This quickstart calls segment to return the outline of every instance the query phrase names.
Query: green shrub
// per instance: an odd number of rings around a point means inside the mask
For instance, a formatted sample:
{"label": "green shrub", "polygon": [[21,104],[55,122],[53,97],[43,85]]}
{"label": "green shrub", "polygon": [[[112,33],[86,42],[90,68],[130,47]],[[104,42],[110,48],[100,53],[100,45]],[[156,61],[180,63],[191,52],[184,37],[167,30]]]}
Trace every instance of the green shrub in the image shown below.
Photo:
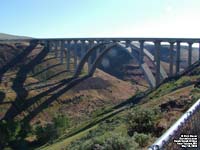
{"label": "green shrub", "polygon": [[133,110],[128,112],[127,118],[127,122],[128,134],[131,136],[133,136],[134,132],[143,133],[152,133],[154,131],[154,127],[155,121],[157,117],[157,112],[154,110],[146,110],[140,109],[136,108],[138,109],[133,109]]}
{"label": "green shrub", "polygon": [[116,136],[111,136],[110,138],[106,139],[103,146],[106,148],[104,149],[115,150],[125,150],[129,148],[130,148],[130,143],[128,142],[130,142],[129,138],[124,137],[119,135],[114,135]]}
{"label": "green shrub", "polygon": [[30,129],[29,125],[27,124],[22,123],[18,121],[12,121],[14,120],[8,121],[3,120],[1,121],[0,122],[0,149],[7,148],[20,149],[27,148],[27,142],[24,140],[27,135],[30,131],[29,129]]}
{"label": "green shrub", "polygon": [[47,124],[47,125],[43,127],[41,126],[37,126],[35,130],[35,132],[37,139],[40,144],[43,144],[49,141],[51,141],[56,138],[58,137],[58,135],[55,128],[53,124]]}
{"label": "green shrub", "polygon": [[10,121],[6,121],[4,120],[0,122],[0,144],[3,145],[4,145],[12,141],[18,140],[17,139],[19,134],[21,130],[21,126],[19,122]]}
{"label": "green shrub", "polygon": [[148,142],[150,138],[150,136],[142,133],[135,133],[133,137],[134,137],[135,142],[137,142],[138,143],[140,147],[144,147],[148,145]]}
{"label": "green shrub", "polygon": [[58,115],[58,116],[53,118],[53,122],[56,128],[68,128],[69,126],[69,118],[67,116],[63,115]]}
{"label": "green shrub", "polygon": [[106,135],[92,138],[93,139],[84,140],[86,139],[81,139],[73,143],[68,147],[67,146],[67,150],[136,150],[138,149],[138,145],[134,140],[134,139],[128,136],[124,136],[120,134],[108,134],[110,135]]}
{"label": "green shrub", "polygon": [[63,135],[67,127],[68,129],[69,125],[69,121],[68,117],[67,117],[63,115],[59,115],[55,117],[54,117],[52,121],[52,123],[48,123],[46,126],[42,126],[40,125],[36,127],[35,132],[35,133],[37,137],[38,142],[42,144],[46,143],[47,142],[53,142],[53,140],[54,140],[60,136]]}
{"label": "green shrub", "polygon": [[58,116],[53,118],[53,122],[54,126],[57,131],[56,131],[58,135],[58,136],[62,135],[65,131],[70,125],[70,122],[68,117],[64,115],[58,115]]}

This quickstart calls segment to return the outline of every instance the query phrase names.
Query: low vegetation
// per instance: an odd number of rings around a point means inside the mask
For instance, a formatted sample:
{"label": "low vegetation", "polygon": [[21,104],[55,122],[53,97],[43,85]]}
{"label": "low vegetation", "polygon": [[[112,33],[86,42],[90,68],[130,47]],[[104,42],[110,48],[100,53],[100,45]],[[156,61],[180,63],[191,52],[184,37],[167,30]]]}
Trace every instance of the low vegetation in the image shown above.
{"label": "low vegetation", "polygon": [[0,122],[0,134],[1,132],[0,141],[0,149],[7,149],[5,148],[14,149],[26,149],[28,148],[28,144],[26,140],[25,139],[28,134],[31,134],[30,126],[27,124],[22,124],[21,122],[17,121],[6,121],[4,120]]}
{"label": "low vegetation", "polygon": [[128,132],[129,136],[133,136],[135,132],[139,133],[143,133],[147,134],[152,133],[155,131],[155,124],[156,120],[158,117],[158,112],[156,112],[156,110],[147,109],[149,110],[143,110],[138,108],[134,108],[128,112],[127,119]]}
{"label": "low vegetation", "polygon": [[134,150],[138,149],[138,144],[135,142],[134,137],[125,136],[125,135],[117,133],[114,133],[110,132],[110,130],[106,132],[107,133],[102,132],[104,129],[101,131],[101,135],[100,132],[100,131],[93,132],[89,132],[89,134],[83,138],[82,138],[77,141],[73,142],[67,147],[66,146],[66,150],[76,149],[77,150],[97,150],[95,149],[103,150],[107,149],[112,150],[125,150],[127,149]]}
{"label": "low vegetation", "polygon": [[38,140],[34,142],[38,144],[36,145],[41,145],[47,143],[47,142],[51,143],[57,138],[63,135],[64,134],[66,129],[69,128],[70,124],[70,122],[68,118],[66,116],[62,115],[57,115],[59,116],[54,117],[51,123],[50,123],[43,125],[38,125],[35,127],[34,125],[34,128],[29,126],[30,125],[17,121],[6,121],[4,120],[0,122],[0,132],[1,134],[0,139],[0,143],[1,149],[9,148],[14,150],[28,149],[30,148],[30,145],[28,145],[28,141],[26,139],[27,136],[30,136],[35,135],[37,139]]}
{"label": "low vegetation", "polygon": [[[85,148],[89,150],[94,150],[98,148],[101,150],[107,149],[116,150],[114,149],[124,150],[133,149],[138,149],[144,147],[148,145],[151,134],[153,134],[154,128],[156,121],[156,119],[158,115],[157,110],[150,110],[142,111],[138,109],[132,109],[134,110],[129,110],[125,113],[126,119],[124,119],[121,117],[115,117],[107,120],[99,124],[99,126],[94,130],[90,131],[87,135],[80,139],[75,142],[72,142],[69,147],[65,148],[68,149],[74,149],[81,150]],[[119,126],[123,124],[127,125],[122,130],[122,127],[121,127],[117,129],[118,125]]]}
{"label": "low vegetation", "polygon": [[[82,135],[76,142],[72,142],[66,149],[80,149],[84,144],[89,145],[89,149],[96,149],[95,145],[100,149],[105,149],[106,142],[109,137],[119,139],[127,139],[124,141],[128,141],[131,139],[132,143],[134,143],[131,147],[125,149],[141,149],[145,148],[149,145],[167,129],[170,125],[176,121],[180,115],[184,112],[200,97],[199,90],[199,79],[200,77],[196,70],[191,74],[184,76],[177,80],[173,80],[162,85],[159,88],[145,96],[139,104],[135,107],[131,108],[126,111],[111,118],[103,122],[112,122],[114,123],[104,125],[109,129],[106,130],[100,125],[91,131],[86,134]],[[114,121],[118,120],[119,124]],[[120,142],[117,140],[114,141],[118,141],[118,145]],[[101,141],[100,143],[97,141]]]}
{"label": "low vegetation", "polygon": [[48,142],[52,143],[53,141],[64,134],[66,129],[70,126],[70,124],[69,120],[66,116],[62,115],[58,115],[58,116],[53,118],[52,122],[47,124],[43,126],[41,125],[37,125],[35,129],[35,134],[37,138],[38,143],[40,144],[44,144]]}

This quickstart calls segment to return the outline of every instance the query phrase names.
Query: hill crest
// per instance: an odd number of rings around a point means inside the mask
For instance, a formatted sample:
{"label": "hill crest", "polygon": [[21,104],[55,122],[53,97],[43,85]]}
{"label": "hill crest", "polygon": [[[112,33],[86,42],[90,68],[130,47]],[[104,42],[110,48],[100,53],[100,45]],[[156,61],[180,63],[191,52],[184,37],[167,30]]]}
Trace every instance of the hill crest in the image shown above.
{"label": "hill crest", "polygon": [[0,33],[0,40],[9,39],[30,39],[31,37],[26,36],[22,36],[14,35],[10,34]]}

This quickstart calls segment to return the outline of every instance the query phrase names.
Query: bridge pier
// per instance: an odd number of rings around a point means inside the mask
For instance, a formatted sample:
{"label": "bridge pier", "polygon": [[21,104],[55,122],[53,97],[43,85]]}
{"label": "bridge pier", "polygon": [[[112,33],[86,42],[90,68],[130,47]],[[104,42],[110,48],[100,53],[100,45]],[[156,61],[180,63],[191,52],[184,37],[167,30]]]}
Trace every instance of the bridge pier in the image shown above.
{"label": "bridge pier", "polygon": [[[53,41],[49,41],[49,51],[53,56],[55,53],[55,43]],[[45,44],[46,46],[46,41]]]}
{"label": "bridge pier", "polygon": [[[136,51],[135,53],[134,47],[133,49],[130,45],[131,50],[130,54],[131,52],[131,55],[135,56],[137,53]],[[139,65],[141,65],[140,61],[139,63],[138,61]],[[125,46],[125,48],[126,48],[126,47]]]}
{"label": "bridge pier", "polygon": [[[102,46],[101,46],[97,48],[96,53],[96,58],[95,59],[100,56],[100,54],[102,50]],[[103,41],[99,41],[98,44],[101,44],[102,42]]]}
{"label": "bridge pier", "polygon": [[126,40],[125,43],[126,48],[128,48],[130,46],[131,42],[130,40]]}
{"label": "bridge pier", "polygon": [[169,62],[170,60],[169,73],[170,77],[174,76],[173,75],[173,67],[174,63],[173,65],[174,60],[173,56],[174,46],[174,42],[170,42],[170,56],[169,60],[170,58]]}
{"label": "bridge pier", "polygon": [[177,42],[176,58],[176,75],[179,73],[180,69],[180,43],[182,42],[178,41]]}
{"label": "bridge pier", "polygon": [[144,59],[143,61],[144,57],[144,41],[139,41],[140,45],[139,59],[139,61],[140,65],[144,63]]}
{"label": "bridge pier", "polygon": [[58,56],[58,41],[55,41],[54,44],[55,45],[54,48],[55,54],[55,58],[59,57]]}
{"label": "bridge pier", "polygon": [[96,58],[100,55],[101,51],[101,47],[99,47],[98,49],[97,47]]}
{"label": "bridge pier", "polygon": [[[88,72],[91,68],[92,64],[92,56],[89,56],[88,61]],[[94,41],[88,41],[88,51],[91,47],[92,49],[93,44],[94,46]]]}
{"label": "bridge pier", "polygon": [[156,41],[154,42],[155,48],[155,55],[156,69],[156,85],[157,87],[160,83],[160,41]]}
{"label": "bridge pier", "polygon": [[68,39],[67,44],[67,50],[66,59],[66,63],[67,71],[70,71],[70,58],[71,60],[70,56],[71,58],[70,49],[70,41]]}
{"label": "bridge pier", "polygon": [[[91,62],[92,60],[92,65],[93,63],[97,57],[98,56],[97,52],[98,54],[98,49],[100,48],[97,48],[94,52],[93,50],[92,58]],[[97,45],[98,45],[98,41],[94,41],[94,46]]]}
{"label": "bridge pier", "polygon": [[81,41],[81,54],[80,59],[82,59],[85,54],[85,41]]}
{"label": "bridge pier", "polygon": [[192,47],[193,43],[189,42],[188,45],[189,43],[188,56],[188,65],[189,67],[192,63]]}
{"label": "bridge pier", "polygon": [[[49,42],[49,52],[52,52],[50,53],[54,52],[55,48],[55,47],[52,42]],[[45,47],[47,47],[46,44],[47,46],[47,42],[43,42],[45,43]]]}
{"label": "bridge pier", "polygon": [[74,41],[73,51],[74,53],[74,70],[76,70],[78,64],[78,60],[77,51],[78,53],[77,49],[78,45],[77,47],[78,41]]}
{"label": "bridge pier", "polygon": [[63,64],[63,55],[65,47],[65,41],[61,41],[60,55],[60,63]]}
{"label": "bridge pier", "polygon": [[200,41],[199,44],[199,59],[197,60],[200,60]]}

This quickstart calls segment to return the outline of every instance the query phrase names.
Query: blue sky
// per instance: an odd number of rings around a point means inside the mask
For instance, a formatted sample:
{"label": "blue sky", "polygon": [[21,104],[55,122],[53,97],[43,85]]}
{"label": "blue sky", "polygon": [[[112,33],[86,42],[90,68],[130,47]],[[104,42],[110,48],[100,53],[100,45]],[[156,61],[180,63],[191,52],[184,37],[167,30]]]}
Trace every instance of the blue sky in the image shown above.
{"label": "blue sky", "polygon": [[0,0],[0,33],[7,33],[19,35],[23,35],[42,38],[49,37],[49,38],[54,37],[189,37],[200,38],[200,21],[199,17],[200,13],[200,0]]}

